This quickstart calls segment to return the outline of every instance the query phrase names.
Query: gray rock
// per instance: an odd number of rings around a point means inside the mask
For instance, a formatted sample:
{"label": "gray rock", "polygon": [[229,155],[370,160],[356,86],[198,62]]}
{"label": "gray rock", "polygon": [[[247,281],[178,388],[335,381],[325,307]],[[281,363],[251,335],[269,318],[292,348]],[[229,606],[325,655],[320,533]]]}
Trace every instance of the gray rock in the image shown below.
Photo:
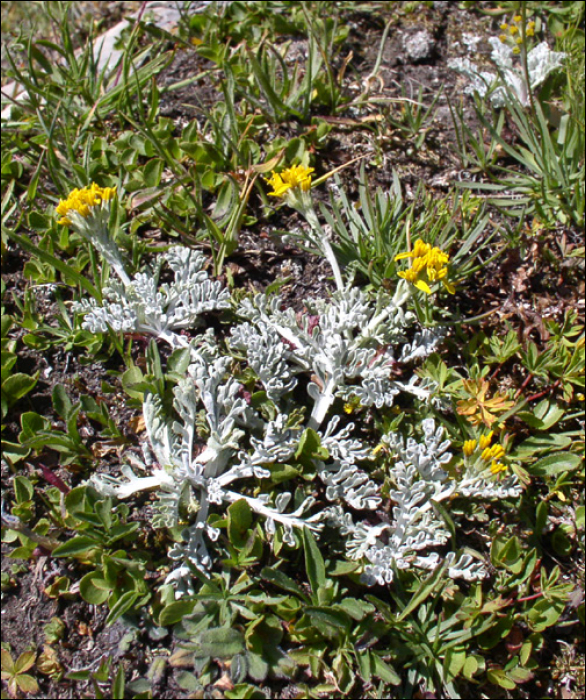
{"label": "gray rock", "polygon": [[435,47],[435,40],[427,29],[423,29],[413,34],[403,35],[403,46],[407,58],[415,62],[421,61],[430,58],[433,54]]}

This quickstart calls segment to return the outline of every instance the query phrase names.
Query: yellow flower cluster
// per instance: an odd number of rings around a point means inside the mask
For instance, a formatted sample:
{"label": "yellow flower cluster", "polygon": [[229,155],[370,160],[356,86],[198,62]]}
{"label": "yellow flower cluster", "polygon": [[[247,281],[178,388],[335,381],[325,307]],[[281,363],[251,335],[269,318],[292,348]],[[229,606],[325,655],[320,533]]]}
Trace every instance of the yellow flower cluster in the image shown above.
{"label": "yellow flower cluster", "polygon": [[479,458],[482,463],[491,463],[490,472],[494,475],[507,470],[507,466],[498,461],[505,455],[505,450],[500,444],[496,444],[491,447],[490,445],[495,431],[491,431],[486,435],[481,436],[478,440],[474,439],[465,441],[463,447],[463,452],[466,458],[470,458],[475,453],[480,452]]}
{"label": "yellow flower cluster", "polygon": [[[499,38],[502,43],[509,43],[511,40],[514,44],[513,53],[520,53],[520,46],[523,42],[523,38],[521,30],[522,26],[522,18],[520,14],[513,17],[511,24],[504,22],[499,26],[503,33],[499,35]],[[525,37],[533,37],[535,33],[536,22],[530,19],[525,26]]]}
{"label": "yellow flower cluster", "polygon": [[116,187],[110,188],[109,187],[103,188],[93,182],[89,188],[75,189],[71,192],[66,200],[61,200],[56,208],[56,213],[62,217],[58,223],[65,225],[71,224],[68,214],[73,211],[78,212],[82,217],[87,218],[90,214],[92,208],[100,206],[103,202],[108,201],[114,197],[116,193]]}
{"label": "yellow flower cluster", "polygon": [[309,191],[311,184],[311,175],[314,171],[314,168],[309,168],[302,165],[297,165],[284,170],[280,173],[273,172],[271,178],[266,180],[269,185],[274,189],[268,194],[272,196],[283,197],[287,191],[293,188],[299,188],[305,192]]}
{"label": "yellow flower cluster", "polygon": [[403,272],[398,272],[398,276],[408,281],[421,290],[429,294],[431,290],[428,282],[440,281],[450,294],[455,293],[455,287],[447,280],[449,256],[438,248],[426,243],[419,239],[415,244],[411,252],[402,253],[394,257],[395,261],[407,258],[412,258],[411,268]]}

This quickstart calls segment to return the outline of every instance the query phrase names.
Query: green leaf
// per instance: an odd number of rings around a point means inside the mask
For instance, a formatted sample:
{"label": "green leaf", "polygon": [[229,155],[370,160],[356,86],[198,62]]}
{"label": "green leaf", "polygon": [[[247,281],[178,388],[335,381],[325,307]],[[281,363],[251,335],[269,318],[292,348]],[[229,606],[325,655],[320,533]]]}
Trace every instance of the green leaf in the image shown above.
{"label": "green leaf", "polygon": [[19,438],[21,441],[32,438],[38,433],[50,429],[50,421],[37,413],[33,411],[22,413],[21,418],[21,427],[22,429]]}
{"label": "green leaf", "polygon": [[462,669],[462,674],[466,679],[471,680],[478,671],[479,670],[479,666],[478,662],[474,656],[468,656],[465,660]]}
{"label": "green leaf", "polygon": [[86,535],[79,535],[81,536],[76,536],[59,546],[53,551],[52,555],[56,557],[73,557],[83,555],[100,546],[100,543],[95,539]]}
{"label": "green leaf", "polygon": [[328,459],[329,453],[326,449],[321,447],[321,442],[319,434],[314,430],[310,428],[307,428],[302,435],[295,453],[295,458],[303,463],[311,462],[312,458]]}
{"label": "green leaf", "polygon": [[106,620],[106,625],[108,626],[114,623],[117,619],[130,610],[139,597],[139,593],[133,590],[125,592],[111,608],[110,612]]}
{"label": "green leaf", "polygon": [[228,534],[230,541],[236,548],[240,549],[245,546],[248,538],[248,532],[252,525],[252,513],[249,503],[244,499],[240,499],[228,506],[227,513],[227,524]]}
{"label": "green leaf", "polygon": [[313,601],[317,599],[319,588],[326,585],[325,564],[314,537],[308,527],[303,527],[303,535],[305,559],[305,566],[307,575],[311,588]]}
{"label": "green leaf", "polygon": [[15,674],[15,664],[13,659],[10,653],[7,649],[2,648],[0,652],[1,658],[1,668],[3,673],[11,674],[11,676]]}
{"label": "green leaf", "polygon": [[376,653],[370,652],[372,663],[372,672],[385,683],[388,683],[395,686],[399,686],[401,683],[401,679],[399,676],[391,666],[380,658]]}
{"label": "green leaf", "polygon": [[87,602],[93,605],[102,605],[110,596],[112,590],[108,585],[99,572],[94,571],[87,574],[80,580],[79,588],[81,597]]}
{"label": "green leaf", "polygon": [[533,475],[542,477],[555,475],[561,472],[567,472],[577,469],[582,463],[582,458],[577,454],[566,452],[558,452],[539,459],[535,464],[527,466],[527,471]]}
{"label": "green leaf", "polygon": [[245,683],[235,684],[231,690],[226,690],[224,694],[230,700],[266,700],[267,696],[262,690],[252,685]]}
{"label": "green leaf", "polygon": [[418,589],[412,597],[408,604],[396,620],[401,621],[403,620],[414,610],[419,607],[424,600],[435,592],[438,588],[442,586],[442,581],[444,577],[445,565],[444,566],[440,566],[426,579],[422,581]]}
{"label": "green leaf", "polygon": [[526,422],[530,426],[535,429],[545,431],[550,429],[554,425],[563,417],[565,410],[555,404],[550,404],[550,401],[544,401],[534,408],[534,412],[520,412],[516,415]]}
{"label": "green leaf", "polygon": [[89,680],[90,676],[90,671],[86,669],[86,670],[73,671],[66,674],[65,678],[72,680],[78,680],[82,681]]}
{"label": "green leaf", "polygon": [[361,621],[368,615],[372,615],[376,608],[371,604],[354,598],[346,598],[337,605],[355,621]]}
{"label": "green leaf", "polygon": [[15,679],[16,683],[22,692],[28,694],[33,693],[37,693],[39,689],[38,683],[34,677],[28,674],[19,674]]}
{"label": "green leaf", "polygon": [[143,174],[144,178],[144,183],[147,188],[155,187],[159,185],[164,165],[162,159],[154,158],[145,163]]}
{"label": "green leaf", "polygon": [[122,386],[129,397],[135,399],[144,400],[144,392],[136,387],[144,381],[144,375],[137,365],[131,367],[123,373],[121,380]]}
{"label": "green leaf", "polygon": [[39,371],[32,376],[22,373],[11,374],[2,384],[2,393],[6,400],[9,407],[32,390],[36,384],[39,376]]}
{"label": "green leaf", "polygon": [[249,676],[255,681],[260,682],[265,680],[269,671],[269,665],[260,654],[248,651],[247,655],[248,671]]}
{"label": "green leaf", "polygon": [[580,530],[585,528],[585,506],[582,505],[577,507],[575,512],[576,528]]}
{"label": "green leaf", "polygon": [[497,685],[507,690],[512,690],[516,688],[516,684],[511,680],[510,680],[502,669],[496,668],[487,671],[487,678],[492,684]]}
{"label": "green leaf", "polygon": [[195,605],[195,601],[179,600],[164,607],[159,615],[158,624],[163,627],[169,626],[180,622],[184,616],[188,615],[192,612]]}
{"label": "green leaf", "polygon": [[268,567],[264,567],[261,572],[261,577],[265,580],[271,582],[284,590],[297,596],[306,602],[309,602],[309,598],[305,595],[298,585],[289,577],[278,569],[273,569]]}
{"label": "green leaf", "polygon": [[527,616],[529,626],[535,632],[542,632],[546,629],[556,624],[563,611],[565,606],[563,602],[541,599],[532,607]]}
{"label": "green leaf", "polygon": [[464,649],[460,647],[447,649],[443,664],[444,677],[449,681],[458,677],[464,666],[466,661],[466,653]]}
{"label": "green leaf", "polygon": [[207,630],[201,633],[195,644],[196,648],[193,655],[197,658],[207,657],[220,658],[230,658],[244,651],[245,647],[244,637],[241,632],[235,629],[222,627]]}
{"label": "green leaf", "polygon": [[120,664],[113,683],[112,688],[112,700],[124,700],[125,683],[125,679],[124,666]]}
{"label": "green leaf", "polygon": [[56,384],[52,393],[52,403],[53,407],[60,417],[65,420],[69,419],[73,406],[71,401],[63,385],[61,384]]}
{"label": "green leaf", "polygon": [[29,669],[34,665],[36,657],[36,652],[32,651],[26,651],[21,653],[14,665],[14,670],[15,674],[19,674],[23,673]]}
{"label": "green leaf", "polygon": [[59,259],[36,246],[29,240],[25,237],[10,233],[10,237],[14,239],[23,249],[58,270],[67,278],[71,278],[78,284],[93,298],[100,299],[101,297],[98,291],[83,274],[78,273],[76,270]]}
{"label": "green leaf", "polygon": [[311,620],[314,626],[326,637],[331,638],[338,636],[340,632],[346,633],[350,630],[351,621],[348,615],[342,611],[338,611],[332,608],[322,607],[306,607],[305,612]]}
{"label": "green leaf", "polygon": [[32,483],[26,477],[18,475],[14,478],[13,483],[15,494],[16,503],[24,503],[28,501],[33,497],[34,491]]}
{"label": "green leaf", "polygon": [[526,459],[538,452],[554,449],[560,450],[565,449],[572,444],[572,438],[564,434],[555,434],[553,435],[543,435],[530,437],[518,446],[518,448],[510,455],[514,459]]}

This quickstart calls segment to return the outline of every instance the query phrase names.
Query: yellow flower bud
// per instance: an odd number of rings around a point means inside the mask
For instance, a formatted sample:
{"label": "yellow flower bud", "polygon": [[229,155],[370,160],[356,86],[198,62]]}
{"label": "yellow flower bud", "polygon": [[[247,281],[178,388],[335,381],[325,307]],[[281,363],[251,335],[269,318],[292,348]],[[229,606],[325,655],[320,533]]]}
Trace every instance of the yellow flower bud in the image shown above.
{"label": "yellow flower bud", "polygon": [[474,440],[469,440],[465,441],[463,447],[463,451],[464,455],[468,457],[472,455],[472,454],[475,450],[477,445],[477,441],[473,439]]}
{"label": "yellow flower bud", "polygon": [[491,431],[486,435],[484,435],[480,437],[479,442],[479,446],[481,450],[483,450],[490,445],[494,432],[495,431]]}
{"label": "yellow flower bud", "polygon": [[507,470],[507,466],[501,463],[494,461],[493,462],[490,468],[491,473],[494,475]]}

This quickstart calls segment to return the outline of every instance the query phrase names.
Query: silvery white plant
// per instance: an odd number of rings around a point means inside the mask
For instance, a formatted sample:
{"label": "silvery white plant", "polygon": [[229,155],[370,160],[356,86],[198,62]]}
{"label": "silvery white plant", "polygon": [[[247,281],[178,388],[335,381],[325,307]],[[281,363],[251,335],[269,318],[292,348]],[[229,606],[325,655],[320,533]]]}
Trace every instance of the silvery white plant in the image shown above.
{"label": "silvery white plant", "polygon": [[[82,326],[92,332],[105,332],[110,328],[117,332],[148,334],[165,341],[176,347],[186,347],[189,343],[175,331],[197,327],[201,313],[230,307],[229,292],[221,287],[219,282],[210,280],[204,268],[205,258],[201,252],[181,247],[174,247],[156,259],[155,263],[149,272],[136,274],[133,279],[128,281],[112,279],[103,289],[103,302],[100,307],[94,298],[74,304],[74,310],[85,315]],[[174,282],[158,284],[161,269],[165,261],[174,273]]]}
{"label": "silvery white plant", "polygon": [[435,505],[458,494],[474,498],[499,498],[519,495],[520,487],[515,476],[508,477],[506,483],[499,487],[490,486],[482,477],[477,481],[466,476],[461,480],[450,478],[443,466],[452,460],[449,441],[444,439],[443,427],[436,428],[433,418],[422,421],[424,443],[411,438],[406,439],[393,433],[383,437],[382,444],[387,446],[390,456],[397,459],[389,473],[393,486],[389,495],[393,505],[390,521],[375,524],[365,521],[354,523],[351,514],[337,506],[327,509],[325,516],[329,523],[339,528],[342,535],[347,536],[346,549],[349,559],[367,561],[362,578],[367,585],[391,583],[397,570],[410,568],[433,569],[445,561],[449,577],[470,580],[483,579],[487,572],[482,564],[466,552],[457,557],[453,550],[442,557],[432,548],[444,545],[449,537],[448,529]]}
{"label": "silvery white plant", "polygon": [[481,97],[489,96],[493,106],[499,108],[505,106],[510,91],[522,106],[530,105],[530,94],[543,83],[552,72],[563,66],[567,54],[550,50],[546,42],[542,42],[527,52],[527,65],[528,81],[520,58],[514,59],[513,48],[502,42],[496,37],[491,37],[488,41],[492,46],[491,59],[498,70],[498,74],[490,71],[482,71],[469,58],[456,58],[449,61],[448,66],[470,79],[472,83],[463,90],[470,95],[476,93]]}
{"label": "silvery white plant", "polygon": [[[218,532],[207,524],[210,507],[244,499],[253,511],[266,518],[269,537],[280,526],[284,543],[294,544],[293,528],[307,527],[320,530],[321,513],[310,514],[314,498],[308,498],[292,512],[286,511],[294,493],[282,489],[271,503],[268,495],[250,496],[245,488],[235,490],[233,484],[239,480],[264,479],[271,477],[270,465],[287,462],[295,454],[305,428],[294,415],[295,404],[290,396],[299,381],[296,375],[316,373],[306,389],[315,406],[306,424],[318,433],[324,458],[314,460],[317,477],[325,486],[326,499],[356,510],[374,510],[381,502],[379,487],[360,465],[370,458],[370,450],[352,436],[354,423],[340,428],[340,417],[335,415],[319,430],[335,398],[359,395],[364,405],[391,405],[396,394],[403,390],[426,399],[433,388],[412,378],[404,383],[386,377],[395,362],[392,347],[405,338],[405,327],[415,319],[401,309],[406,290],[392,298],[381,295],[372,304],[364,293],[352,289],[346,296],[337,292],[332,299],[307,302],[313,313],[298,318],[292,311],[280,311],[280,299],[259,295],[242,303],[239,313],[248,320],[232,329],[231,344],[245,352],[260,384],[278,409],[273,420],[264,420],[247,402],[242,386],[231,375],[232,356],[223,355],[207,334],[199,345],[193,342],[187,375],[174,389],[175,418],[165,415],[159,397],[147,393],[143,410],[147,436],[154,458],[123,466],[120,477],[96,475],[89,482],[103,496],[126,498],[144,490],[157,490],[158,500],[154,508],[153,524],[158,527],[175,527],[186,518],[192,522],[184,530],[183,541],[172,548],[168,556],[178,564],[167,579],[181,592],[190,590],[191,565],[206,571],[213,563],[206,541],[216,539]],[[419,333],[412,342],[403,344],[402,356],[407,358],[431,352],[437,344],[437,337]],[[198,444],[196,429],[200,410],[204,411],[208,437],[203,450]]]}
{"label": "silvery white plant", "polygon": [[[238,313],[250,322],[233,328],[231,342],[233,347],[244,350],[270,397],[278,396],[295,385],[295,372],[310,372],[312,379],[306,390],[314,403],[308,426],[316,430],[322,423],[336,398],[347,400],[355,396],[363,406],[391,406],[396,395],[401,391],[413,394],[424,401],[432,395],[432,387],[429,382],[419,382],[415,376],[406,382],[389,378],[398,361],[427,356],[435,350],[441,336],[430,331],[417,335],[412,344],[407,343],[406,328],[414,322],[414,315],[402,308],[411,295],[407,284],[400,282],[393,297],[381,292],[372,302],[359,288],[336,291],[329,300],[306,300],[307,313],[300,318],[290,307],[282,311],[279,297],[270,299],[260,294],[243,302]],[[293,367],[284,369],[288,361]]]}
{"label": "silvery white plant", "polygon": [[[103,289],[104,304],[82,301],[75,308],[85,314],[84,327],[95,332],[108,330],[149,334],[175,348],[189,348],[189,367],[173,390],[173,409],[167,409],[159,395],[147,393],[142,404],[146,435],[142,459],[131,453],[119,476],[95,475],[88,482],[100,495],[123,499],[148,490],[157,494],[151,513],[153,527],[183,528],[182,537],[168,552],[174,567],[167,578],[178,594],[193,592],[193,569],[208,571],[213,563],[213,544],[220,532],[209,520],[212,509],[244,500],[252,511],[264,519],[269,541],[279,532],[283,543],[295,545],[294,530],[307,527],[318,533],[326,524],[335,525],[345,539],[348,558],[363,562],[366,582],[391,583],[395,570],[410,567],[435,568],[443,559],[434,549],[447,543],[448,531],[433,505],[460,493],[468,497],[498,498],[518,494],[515,476],[495,486],[484,473],[475,473],[472,465],[459,481],[449,477],[443,466],[450,460],[449,443],[431,419],[422,422],[424,443],[390,433],[381,443],[398,459],[391,469],[393,510],[391,523],[376,521],[372,513],[383,503],[379,484],[369,477],[367,463],[373,460],[373,450],[355,435],[355,424],[344,422],[333,410],[336,401],[364,407],[391,407],[401,392],[428,404],[433,398],[435,383],[398,372],[397,367],[418,361],[435,351],[443,335],[430,329],[412,330],[417,318],[405,308],[414,286],[401,279],[393,296],[382,291],[373,296],[345,284],[340,269],[334,266],[336,290],[329,299],[306,300],[303,315],[283,307],[280,298],[259,294],[241,302],[237,312],[242,320],[231,329],[227,352],[210,329],[190,340],[178,332],[199,326],[201,313],[230,307],[230,294],[206,275],[203,254],[177,246],[158,258],[150,271],[128,278],[120,258],[113,271],[120,277]],[[325,497],[332,505],[314,512],[314,495],[299,499],[298,480],[290,479],[264,490],[258,487],[271,478],[273,466],[293,462],[307,435],[320,447],[309,456],[311,476],[323,484]],[[235,355],[250,368],[257,384],[266,394],[265,413],[255,408],[247,391],[234,376]],[[288,187],[292,203],[307,210],[307,169],[298,168],[285,175],[301,186],[301,190],[273,175],[275,191]],[[70,197],[61,207],[90,221],[101,190],[95,187]],[[485,573],[474,559],[450,552],[444,557],[449,575],[474,579]],[[161,268],[167,262],[175,277],[171,283],[159,283]],[[307,416],[298,404],[298,392],[305,391],[310,403]],[[363,511],[371,513],[369,520],[361,520]]]}

